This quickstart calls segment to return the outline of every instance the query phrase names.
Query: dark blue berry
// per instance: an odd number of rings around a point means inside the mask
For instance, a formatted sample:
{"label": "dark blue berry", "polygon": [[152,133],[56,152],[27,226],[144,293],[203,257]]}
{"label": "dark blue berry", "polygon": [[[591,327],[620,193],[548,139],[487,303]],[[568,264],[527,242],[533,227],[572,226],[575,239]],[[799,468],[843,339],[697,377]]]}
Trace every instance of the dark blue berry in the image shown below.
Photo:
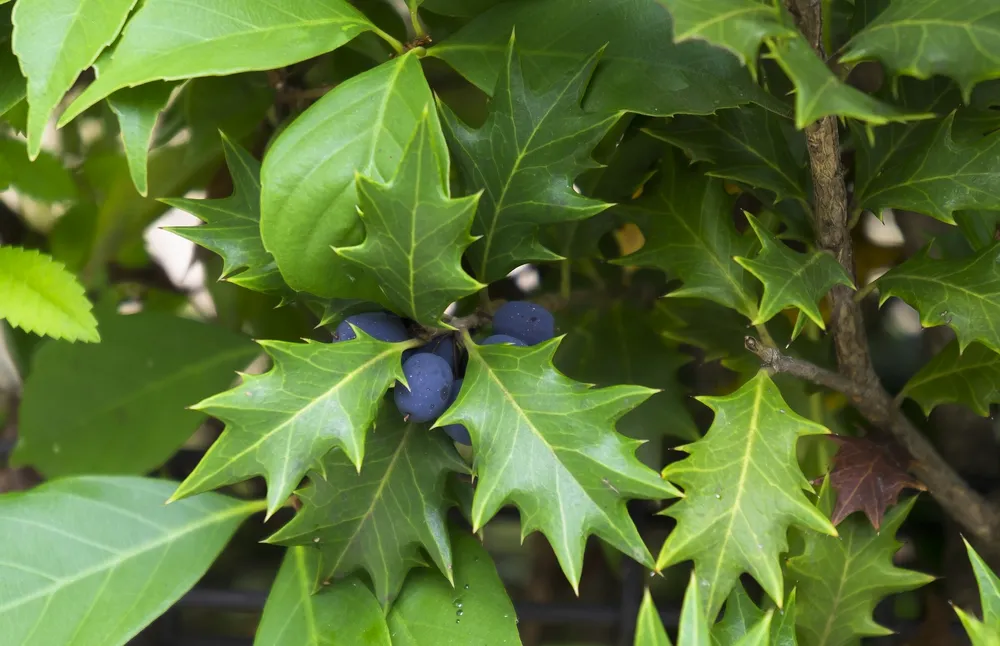
{"label": "dark blue berry", "polygon": [[382,341],[391,342],[405,341],[409,338],[404,325],[398,317],[392,314],[384,312],[370,312],[349,316],[337,326],[335,333],[339,341],[354,340],[356,336],[354,331],[349,324],[352,324],[374,338]]}
{"label": "dark blue berry", "polygon": [[493,317],[493,333],[511,336],[522,340],[528,345],[535,345],[555,337],[555,321],[551,313],[539,305],[525,301],[510,301],[501,306]]}
{"label": "dark blue berry", "polygon": [[433,421],[447,408],[454,379],[452,370],[445,360],[434,354],[418,352],[401,365],[410,389],[397,381],[394,391],[394,399],[398,409],[409,421],[418,422]]}
{"label": "dark blue berry", "polygon": [[[442,430],[450,436],[454,441],[471,447],[471,438],[467,429],[464,425],[455,423],[444,426]],[[457,397],[462,387],[463,379],[458,379],[453,382],[451,394],[447,406],[451,406]]]}

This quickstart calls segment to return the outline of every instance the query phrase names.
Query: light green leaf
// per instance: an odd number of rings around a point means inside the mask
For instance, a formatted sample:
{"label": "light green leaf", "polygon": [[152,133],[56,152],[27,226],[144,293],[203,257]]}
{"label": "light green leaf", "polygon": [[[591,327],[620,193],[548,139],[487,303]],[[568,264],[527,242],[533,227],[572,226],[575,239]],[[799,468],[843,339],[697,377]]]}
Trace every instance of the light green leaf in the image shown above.
{"label": "light green leaf", "polygon": [[950,224],[955,224],[954,211],[971,209],[1000,210],[1000,177],[996,172],[1000,159],[1000,131],[980,137],[964,137],[960,139],[955,136],[956,112],[944,118],[911,130],[896,129],[887,133],[891,141],[874,147],[861,142],[863,164],[859,164],[859,191],[855,193],[856,209],[869,209],[876,213],[887,207],[898,208],[923,213]]}
{"label": "light green leaf", "polygon": [[634,646],[672,646],[667,635],[658,611],[655,606],[649,588],[645,588],[642,602],[640,606],[635,629]]}
{"label": "light green leaf", "polygon": [[624,416],[617,425],[618,430],[629,437],[649,441],[655,450],[656,469],[660,466],[659,440],[664,434],[692,441],[701,437],[697,427],[684,405],[686,395],[676,371],[692,359],[676,350],[659,331],[659,321],[653,312],[618,301],[606,309],[591,307],[578,311],[560,312],[560,328],[569,334],[560,345],[555,360],[556,367],[571,378],[601,386],[617,384],[635,384],[654,388],[659,391]]}
{"label": "light green leaf", "polygon": [[1000,77],[1000,58],[988,54],[1000,50],[1000,6],[989,0],[895,0],[878,17],[848,43],[841,61],[847,63],[876,58],[897,74],[926,79],[936,75],[948,76],[957,80],[966,99],[970,96],[973,86],[981,81]]}
{"label": "light green leaf", "polygon": [[[896,532],[910,511],[916,498],[912,498],[892,508],[886,515],[878,533],[862,515],[851,515],[839,525],[840,537],[804,532],[802,552],[787,561],[787,575],[796,588],[800,601],[796,619],[803,646],[859,646],[863,636],[889,635],[892,631],[876,623],[871,615],[878,602],[889,595],[917,588],[930,582],[934,577],[894,566],[892,557],[902,544],[895,540]],[[833,506],[833,493],[828,481],[821,488],[819,507],[820,513],[828,514]]]}
{"label": "light green leaf", "polygon": [[33,333],[71,341],[97,342],[101,339],[97,329],[97,322],[91,312],[92,307],[81,286],[62,264],[37,251],[8,246],[0,248],[0,319],[4,319],[11,325]]}
{"label": "light green leaf", "polygon": [[34,489],[0,496],[0,531],[4,538],[4,557],[0,565],[0,622],[4,627],[4,641],[21,646],[51,646],[55,644],[83,644],[122,645],[171,606],[200,579],[244,519],[263,508],[263,503],[242,501],[211,493],[167,507],[162,504],[174,486],[172,482],[130,477],[79,477],[48,482]]}
{"label": "light green leaf", "polygon": [[70,173],[59,158],[47,152],[42,152],[34,161],[30,161],[24,141],[0,136],[0,186],[12,185],[25,196],[45,202],[63,202],[76,199],[78,195],[76,185]]}
{"label": "light green leaf", "polygon": [[767,41],[771,55],[795,85],[795,126],[800,129],[827,116],[851,117],[875,126],[895,121],[908,121],[929,118],[929,114],[911,112],[883,102],[839,80],[827,66],[813,51],[801,35],[793,38]]}
{"label": "light green leaf", "polygon": [[725,193],[721,181],[690,169],[677,154],[668,154],[664,159],[657,178],[647,185],[641,198],[617,207],[625,217],[638,222],[646,238],[644,246],[636,252],[617,261],[621,264],[658,268],[683,281],[682,288],[670,292],[671,297],[707,299],[736,310],[751,319],[758,318],[757,287],[753,278],[733,260],[734,256],[747,256],[754,245],[752,238],[738,235],[732,222],[733,198]]}
{"label": "light green leaf", "polygon": [[548,538],[569,581],[576,588],[580,578],[584,546],[588,535],[595,534],[638,562],[651,565],[652,560],[625,508],[627,498],[659,499],[674,496],[677,491],[633,455],[640,442],[623,437],[613,429],[617,419],[650,396],[653,390],[639,386],[588,387],[557,372],[551,365],[560,339],[529,347],[502,345],[476,346],[466,334],[465,345],[469,358],[462,389],[452,407],[437,420],[436,427],[459,422],[469,430],[476,459],[477,486],[472,508],[473,529],[480,529],[505,504],[511,503],[521,510],[523,536],[538,529]]}
{"label": "light green leaf", "polygon": [[686,496],[663,512],[677,520],[677,526],[667,538],[657,561],[658,570],[684,560],[693,560],[705,597],[706,616],[715,616],[741,573],[749,572],[778,605],[784,599],[779,554],[787,550],[786,532],[791,524],[834,536],[838,533],[828,519],[811,504],[801,490],[811,490],[797,463],[796,448],[798,437],[829,433],[827,429],[796,414],[783,400],[778,389],[763,370],[734,393],[723,397],[703,397],[699,399],[714,410],[717,416],[704,438],[680,449],[690,454],[684,459],[666,466],[664,477],[683,488]]}
{"label": "light green leaf", "polygon": [[429,55],[443,59],[484,92],[492,92],[506,62],[507,42],[515,29],[525,68],[537,75],[538,87],[546,87],[573,72],[596,50],[606,46],[583,106],[588,112],[627,111],[660,116],[682,113],[710,114],[720,109],[755,101],[782,113],[787,108],[752,82],[749,72],[730,54],[703,42],[673,43],[671,20],[665,8],[649,0],[602,0],[599,12],[589,0],[524,0],[502,3],[481,14],[444,41],[427,50]]}
{"label": "light green leaf", "polygon": [[223,260],[222,276],[230,282],[258,292],[286,295],[291,294],[279,272],[273,258],[264,248],[260,235],[260,179],[261,165],[251,154],[223,135],[223,148],[233,183],[233,194],[228,198],[208,200],[196,200],[184,198],[162,199],[161,202],[193,214],[203,221],[203,225],[195,227],[176,227],[169,230],[220,255]]}
{"label": "light green leaf", "polygon": [[738,580],[726,602],[725,613],[721,621],[712,627],[712,642],[714,646],[797,646],[794,632],[795,592],[791,593],[783,609],[775,617],[773,609],[764,613],[750,598]]}
{"label": "light green leaf", "polygon": [[[122,88],[135,86],[157,80],[173,80],[206,76],[220,76],[249,71],[281,68],[336,49],[363,32],[376,29],[368,19],[345,0],[318,0],[302,3],[262,3],[255,0],[200,0],[196,3],[179,0],[145,0],[133,16],[113,49],[103,57],[98,78],[69,106],[58,123],[61,127],[101,99]],[[115,0],[120,3],[135,0]]]}
{"label": "light green leaf", "polygon": [[254,646],[284,646],[293,644],[300,646],[393,646],[381,608],[369,590],[356,578],[347,578],[316,591],[319,580],[319,550],[302,547],[292,547],[287,550],[277,577],[272,585],[254,641]]}
{"label": "light green leaf", "polygon": [[617,113],[584,113],[579,105],[601,55],[595,53],[580,67],[543,85],[537,79],[525,76],[519,48],[511,37],[505,61],[493,93],[491,112],[484,125],[477,130],[471,129],[446,107],[442,106],[444,121],[458,164],[471,188],[482,190],[472,232],[482,237],[471,246],[468,253],[477,278],[488,283],[504,277],[514,268],[529,261],[559,259],[558,255],[543,246],[538,239],[539,226],[586,219],[606,209],[609,204],[582,196],[573,191],[573,180],[586,169],[596,167],[590,153],[619,117]]}
{"label": "light green leaf", "polygon": [[978,586],[984,619],[980,620],[957,607],[953,606],[972,642],[973,646],[998,646],[1000,642],[1000,580],[990,569],[968,542],[963,538]]}
{"label": "light green leaf", "polygon": [[476,538],[468,533],[455,529],[450,533],[454,552],[454,586],[437,572],[427,569],[414,572],[409,578],[387,619],[393,638],[393,646],[424,646],[488,644],[492,646],[520,646],[515,612],[491,557]]}
{"label": "light green leaf", "polygon": [[926,247],[906,261],[880,277],[878,283],[881,304],[891,297],[898,297],[919,311],[921,324],[925,327],[947,325],[956,331],[960,353],[972,342],[978,341],[995,352],[1000,352],[1000,241],[967,258],[939,260],[930,257],[930,247]]}
{"label": "light green leaf", "polygon": [[132,179],[140,195],[145,197],[148,193],[147,168],[148,156],[154,128],[160,113],[165,107],[176,85],[175,83],[155,82],[132,88],[123,88],[108,97],[108,103],[118,119],[121,136]]}
{"label": "light green leaf", "polygon": [[753,0],[659,0],[671,12],[674,28],[674,41],[678,43],[690,40],[703,40],[732,52],[755,77],[757,53],[763,39],[793,36],[797,33],[794,29],[783,24],[779,6]]}
{"label": "light green leaf", "polygon": [[439,130],[436,111],[432,116],[426,109],[403,153],[398,171],[389,182],[383,183],[359,175],[356,181],[362,219],[366,233],[365,241],[358,246],[338,248],[335,252],[369,270],[394,308],[414,320],[427,326],[444,326],[440,319],[448,305],[486,287],[467,274],[461,265],[463,252],[475,239],[469,233],[479,195],[452,200],[448,183],[448,152],[435,135]]}
{"label": "light green leaf", "polygon": [[21,101],[26,96],[26,79],[22,76],[17,59],[11,48],[11,6],[0,10],[0,117],[7,113],[13,106]]}
{"label": "light green leaf", "polygon": [[245,376],[242,385],[209,398],[194,408],[226,422],[226,429],[175,493],[174,500],[263,474],[268,486],[268,516],[283,504],[311,467],[335,446],[341,448],[357,468],[361,466],[365,450],[365,436],[375,417],[383,394],[396,379],[405,380],[401,366],[401,353],[416,342],[391,344],[378,341],[359,331],[355,340],[338,343],[293,343],[274,341],[259,342],[273,361],[273,368],[265,374]]}
{"label": "light green leaf", "polygon": [[334,450],[321,457],[317,470],[310,473],[310,485],[297,493],[303,505],[291,521],[269,538],[269,542],[297,545],[315,545],[322,553],[320,576],[325,580],[343,577],[363,568],[371,577],[379,603],[388,606],[395,598],[409,569],[425,564],[421,549],[425,550],[449,581],[453,581],[451,548],[446,530],[446,512],[449,506],[446,484],[448,473],[469,471],[452,444],[442,433],[429,433],[425,425],[406,423],[390,398],[379,398],[381,409],[366,445],[366,458],[359,472],[354,462],[341,451]]}
{"label": "light green leaf", "polygon": [[112,315],[101,318],[102,343],[94,345],[75,345],[54,341],[45,343],[34,354],[32,371],[25,383],[19,419],[19,440],[13,458],[16,463],[32,465],[49,478],[74,474],[145,474],[162,465],[194,433],[206,416],[186,408],[232,384],[236,371],[247,367],[260,350],[249,338],[216,326],[162,313],[145,312],[129,316]]}
{"label": "light green leaf", "polygon": [[39,154],[43,131],[56,107],[73,85],[80,73],[92,65],[104,49],[114,41],[137,0],[21,0],[14,5],[13,18],[13,50],[20,62],[20,67],[27,79],[27,96],[29,106],[27,132],[29,156],[33,159]]}
{"label": "light green leaf", "polygon": [[915,375],[908,381],[899,397],[908,397],[919,403],[926,416],[938,405],[945,403],[959,403],[969,408],[977,414],[984,417],[988,416],[990,404],[1000,403],[1000,354],[977,343],[972,344],[960,353],[958,341],[953,341],[934,357]]}
{"label": "light green leaf", "polygon": [[809,195],[808,165],[805,156],[805,141],[802,133],[791,128],[792,124],[771,112],[755,106],[747,106],[737,109],[723,110],[715,115],[705,117],[680,115],[646,130],[650,135],[679,147],[694,161],[703,161],[710,164],[706,174],[743,183],[775,192],[775,201],[793,198],[807,203]]}
{"label": "light green leaf", "polygon": [[752,321],[754,325],[765,323],[785,309],[795,306],[821,329],[825,329],[825,324],[817,303],[827,294],[834,285],[854,286],[848,274],[831,253],[824,251],[815,251],[807,253],[796,252],[778,240],[750,214],[746,212],[747,219],[761,244],[761,252],[753,258],[737,257],[733,259],[762,282],[764,287],[757,318]]}
{"label": "light green leaf", "polygon": [[700,595],[698,572],[692,571],[685,593],[680,616],[678,635],[678,646],[711,646],[711,640],[710,623],[704,610],[705,604]]}
{"label": "light green leaf", "polygon": [[[261,231],[265,248],[272,253],[287,284],[297,291],[306,291],[322,297],[357,298],[374,301],[384,298],[376,280],[351,262],[337,256],[330,247],[343,247],[361,243],[364,229],[355,209],[358,202],[355,172],[378,181],[388,181],[397,171],[405,145],[416,128],[424,108],[434,101],[415,53],[408,53],[343,82],[308,109],[275,139],[264,159],[262,172]],[[445,142],[435,120],[432,134],[443,148]],[[441,175],[447,174],[447,158],[439,159]]]}

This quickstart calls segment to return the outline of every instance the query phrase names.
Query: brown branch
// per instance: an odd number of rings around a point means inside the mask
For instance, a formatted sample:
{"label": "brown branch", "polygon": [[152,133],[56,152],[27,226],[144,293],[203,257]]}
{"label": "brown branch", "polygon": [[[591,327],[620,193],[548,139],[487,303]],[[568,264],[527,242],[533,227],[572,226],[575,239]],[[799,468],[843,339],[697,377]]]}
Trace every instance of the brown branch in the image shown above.
{"label": "brown branch", "polygon": [[914,459],[911,469],[941,506],[964,528],[987,545],[991,545],[1000,532],[1000,512],[970,487],[951,467],[897,406],[890,396],[881,386],[871,388],[840,374],[822,368],[807,361],[785,355],[775,348],[766,346],[754,337],[746,336],[745,341],[746,348],[758,356],[765,368],[774,373],[785,373],[844,394],[861,414],[872,424],[889,431]]}

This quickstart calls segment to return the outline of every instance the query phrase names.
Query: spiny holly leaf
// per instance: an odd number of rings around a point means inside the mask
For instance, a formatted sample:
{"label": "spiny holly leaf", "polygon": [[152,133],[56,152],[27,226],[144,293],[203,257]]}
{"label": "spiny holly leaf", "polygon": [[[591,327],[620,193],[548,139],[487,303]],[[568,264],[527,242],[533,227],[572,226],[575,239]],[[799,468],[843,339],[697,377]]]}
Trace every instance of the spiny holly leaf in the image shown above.
{"label": "spiny holly leaf", "polygon": [[960,353],[972,342],[978,341],[996,352],[1000,352],[1000,241],[967,258],[942,260],[932,259],[929,254],[930,246],[926,247],[908,260],[879,278],[880,305],[893,296],[898,297],[919,311],[921,323],[924,327],[947,325],[956,331]]}
{"label": "spiny holly leaf", "polygon": [[704,298],[736,310],[754,320],[758,314],[756,288],[753,278],[734,261],[732,257],[748,255],[754,243],[750,238],[739,236],[732,222],[732,197],[727,195],[720,181],[688,169],[677,153],[665,156],[658,177],[645,189],[641,198],[618,207],[624,216],[639,223],[647,240],[639,251],[616,261],[621,264],[658,268],[683,281],[683,287],[670,293],[672,297]]}
{"label": "spiny holly leaf", "polygon": [[623,302],[617,302],[607,309],[589,308],[564,314],[561,329],[570,332],[559,348],[555,362],[557,368],[569,377],[602,386],[617,384],[636,384],[660,390],[622,418],[616,427],[624,434],[635,439],[654,440],[665,434],[693,441],[700,437],[697,427],[684,405],[685,392],[676,375],[676,370],[691,360],[689,356],[681,354],[657,331],[655,312],[638,309]]}
{"label": "spiny holly leaf", "polygon": [[879,531],[886,509],[897,503],[898,497],[904,488],[925,490],[924,486],[910,476],[905,467],[905,459],[892,453],[889,448],[865,438],[832,435],[830,439],[836,442],[840,447],[834,458],[829,478],[830,484],[836,494],[836,501],[831,518],[834,525],[838,525],[855,511],[863,511],[875,529]]}
{"label": "spiny holly leaf", "polygon": [[[789,560],[786,568],[790,581],[795,585],[800,601],[796,621],[804,644],[828,646],[860,646],[861,637],[887,635],[893,632],[873,621],[872,612],[878,602],[889,595],[914,589],[930,582],[935,577],[893,566],[893,556],[901,544],[895,540],[895,534],[917,499],[913,497],[893,508],[887,515],[881,531],[875,531],[869,522],[857,516],[847,519],[840,527],[840,537],[832,537],[810,532],[803,533],[803,551]],[[827,514],[833,506],[832,489],[825,483],[820,492],[819,510]]]}
{"label": "spiny holly leaf", "polygon": [[711,165],[706,174],[739,182],[771,191],[775,194],[775,202],[790,198],[806,202],[809,197],[804,135],[800,131],[792,130],[792,122],[756,106],[746,106],[738,109],[724,110],[707,117],[679,115],[647,130],[651,135],[681,148],[693,161],[704,161]]}
{"label": "spiny holly leaf", "polygon": [[345,576],[363,568],[371,576],[379,602],[386,606],[398,593],[408,570],[424,564],[420,549],[424,549],[448,580],[452,581],[452,557],[446,522],[446,511],[450,505],[446,487],[448,472],[467,472],[467,468],[449,441],[441,433],[429,433],[426,426],[405,422],[389,398],[376,397],[381,409],[366,445],[366,458],[359,473],[353,460],[339,450],[331,451],[321,458],[318,470],[310,473],[310,485],[297,493],[303,505],[291,521],[267,541],[291,545],[315,545],[322,552],[321,577],[328,580]]}
{"label": "spiny holly leaf", "polygon": [[274,259],[264,248],[260,235],[260,176],[261,164],[249,152],[222,135],[223,148],[233,185],[233,195],[224,199],[201,200],[182,198],[167,198],[159,200],[173,207],[187,211],[206,223],[195,227],[174,227],[169,230],[219,255],[223,260],[223,278],[235,284],[260,292],[287,295],[291,293],[279,273]]}
{"label": "spiny holly leaf", "polygon": [[711,624],[708,619],[708,615],[704,610],[705,604],[701,597],[698,576],[698,572],[692,571],[685,593],[680,616],[678,634],[678,646],[711,646]]}
{"label": "spiny holly leaf", "polygon": [[652,560],[625,508],[627,498],[660,499],[677,495],[677,490],[634,457],[639,441],[627,439],[614,430],[615,423],[629,410],[647,399],[653,390],[640,386],[614,386],[596,389],[570,379],[553,369],[552,360],[561,339],[529,347],[502,345],[476,346],[466,333],[465,344],[469,357],[463,386],[454,405],[437,420],[436,427],[460,422],[469,430],[475,457],[474,469],[478,479],[472,510],[473,525],[477,531],[507,502],[521,509],[522,536],[539,529],[550,541],[563,570],[575,590],[579,582],[585,541],[592,532],[638,562],[652,566]]}
{"label": "spiny holly leaf", "polygon": [[783,24],[778,5],[762,3],[756,0],[659,0],[670,11],[674,25],[674,41],[678,43],[690,40],[703,40],[732,52],[755,77],[757,52],[763,39],[793,36],[796,30]]}
{"label": "spiny holly leaf", "polygon": [[[970,209],[1000,210],[1000,177],[996,172],[1000,159],[1000,132],[978,137],[955,138],[956,112],[914,132],[905,149],[888,152],[876,167],[861,175],[859,185],[863,191],[855,194],[857,207],[878,212],[883,208],[890,207],[920,212],[950,224],[955,224],[954,211]],[[878,159],[878,153],[872,151],[864,155]]]}
{"label": "spiny holly leaf", "polygon": [[261,341],[261,345],[273,361],[273,368],[265,374],[245,376],[242,385],[202,401],[195,408],[226,422],[226,429],[175,493],[173,500],[263,474],[268,486],[268,515],[273,514],[288,498],[310,468],[335,446],[341,448],[357,469],[361,467],[365,452],[365,436],[374,419],[384,393],[397,379],[406,382],[401,367],[402,352],[417,342],[383,343],[356,329],[357,339],[337,343]]}
{"label": "spiny holly leaf", "polygon": [[377,279],[389,302],[408,317],[426,325],[441,326],[440,317],[449,304],[486,287],[466,273],[461,265],[463,251],[475,240],[469,232],[479,195],[451,200],[448,184],[448,153],[439,143],[428,123],[432,117],[426,109],[402,155],[399,169],[391,181],[385,184],[363,176],[356,179],[362,220],[366,231],[365,241],[357,246],[336,249],[338,254],[365,267]]}
{"label": "spiny holly leaf", "polygon": [[977,250],[990,245],[1000,239],[1000,211],[966,210],[968,211],[957,211],[953,214],[956,224],[972,247]]}
{"label": "spiny holly leaf", "polygon": [[853,287],[853,283],[845,270],[829,252],[819,251],[800,254],[778,240],[758,222],[753,215],[746,213],[748,221],[763,247],[755,258],[735,257],[735,261],[760,280],[764,287],[757,318],[752,321],[754,325],[764,323],[788,307],[796,307],[819,327],[825,329],[823,317],[817,304],[835,284]]}
{"label": "spiny holly leaf", "polygon": [[11,325],[37,334],[70,341],[98,342],[100,338],[97,328],[97,321],[91,312],[92,306],[83,288],[63,264],[40,252],[16,247],[5,246],[0,248],[0,318],[5,320]]}
{"label": "spiny holly leaf", "polygon": [[689,457],[667,466],[662,476],[683,488],[686,496],[663,513],[677,519],[677,526],[667,538],[657,561],[658,569],[691,559],[704,589],[706,614],[714,618],[741,573],[750,572],[779,607],[784,597],[778,554],[787,550],[786,532],[792,524],[835,536],[836,531],[827,518],[811,505],[802,491],[811,489],[796,460],[796,443],[801,436],[829,433],[827,429],[794,413],[783,400],[778,389],[763,370],[734,393],[724,397],[698,398],[716,412],[715,420],[703,439],[681,448]]}
{"label": "spiny holly leaf", "polygon": [[932,115],[910,112],[883,102],[839,80],[823,61],[816,55],[802,36],[768,41],[771,55],[795,85],[795,113],[796,127],[800,129],[824,117],[833,115],[854,118],[872,125],[880,125],[895,121],[907,121],[926,118]]}
{"label": "spiny holly leaf", "polygon": [[1000,6],[990,0],[895,0],[877,18],[849,42],[840,61],[848,63],[877,58],[895,73],[925,79],[937,75],[947,76],[957,80],[967,101],[974,85],[980,81],[1000,77],[1000,59],[986,53],[1000,50]]}
{"label": "spiny holly leaf", "polygon": [[983,616],[982,621],[957,607],[953,606],[974,646],[998,646],[1000,642],[1000,580],[990,569],[967,541],[963,537],[979,590]]}
{"label": "spiny holly leaf", "polygon": [[634,636],[634,646],[670,646],[670,642],[649,590],[646,587],[638,614]]}
{"label": "spiny holly leaf", "polygon": [[1000,354],[977,343],[972,344],[960,353],[957,341],[953,341],[936,355],[915,375],[909,380],[899,397],[909,397],[918,403],[927,416],[937,406],[944,403],[958,403],[963,404],[980,416],[988,416],[990,404],[1000,403]]}
{"label": "spiny holly leaf", "polygon": [[712,646],[748,646],[753,643],[774,646],[796,646],[795,629],[795,590],[791,592],[782,610],[774,617],[773,611],[763,612],[748,596],[742,584],[738,581],[727,599],[723,619],[712,627]]}
{"label": "spiny holly leaf", "polygon": [[502,69],[491,102],[492,109],[484,125],[478,130],[470,129],[447,106],[441,105],[445,125],[460,167],[470,187],[482,191],[472,231],[483,238],[471,246],[468,252],[477,277],[487,283],[503,277],[513,268],[528,261],[559,259],[558,255],[545,248],[538,240],[539,226],[588,218],[606,209],[609,205],[573,192],[573,179],[583,171],[596,166],[589,154],[619,117],[618,113],[583,113],[580,102],[600,57],[600,51],[590,56],[583,66],[543,86],[528,81],[522,70],[522,62],[512,35],[506,51],[506,63]]}

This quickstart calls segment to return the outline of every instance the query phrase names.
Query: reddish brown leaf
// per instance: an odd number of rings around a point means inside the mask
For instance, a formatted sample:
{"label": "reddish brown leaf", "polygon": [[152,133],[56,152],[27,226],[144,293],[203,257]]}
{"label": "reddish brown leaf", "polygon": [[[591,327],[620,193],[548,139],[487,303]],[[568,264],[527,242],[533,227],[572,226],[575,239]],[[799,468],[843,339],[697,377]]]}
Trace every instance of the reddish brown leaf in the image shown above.
{"label": "reddish brown leaf", "polygon": [[886,509],[897,502],[900,492],[905,488],[925,490],[924,486],[916,480],[907,472],[904,461],[894,454],[886,447],[867,439],[843,436],[829,436],[841,446],[834,459],[830,475],[830,482],[837,496],[831,520],[835,526],[855,511],[863,511],[877,531]]}

